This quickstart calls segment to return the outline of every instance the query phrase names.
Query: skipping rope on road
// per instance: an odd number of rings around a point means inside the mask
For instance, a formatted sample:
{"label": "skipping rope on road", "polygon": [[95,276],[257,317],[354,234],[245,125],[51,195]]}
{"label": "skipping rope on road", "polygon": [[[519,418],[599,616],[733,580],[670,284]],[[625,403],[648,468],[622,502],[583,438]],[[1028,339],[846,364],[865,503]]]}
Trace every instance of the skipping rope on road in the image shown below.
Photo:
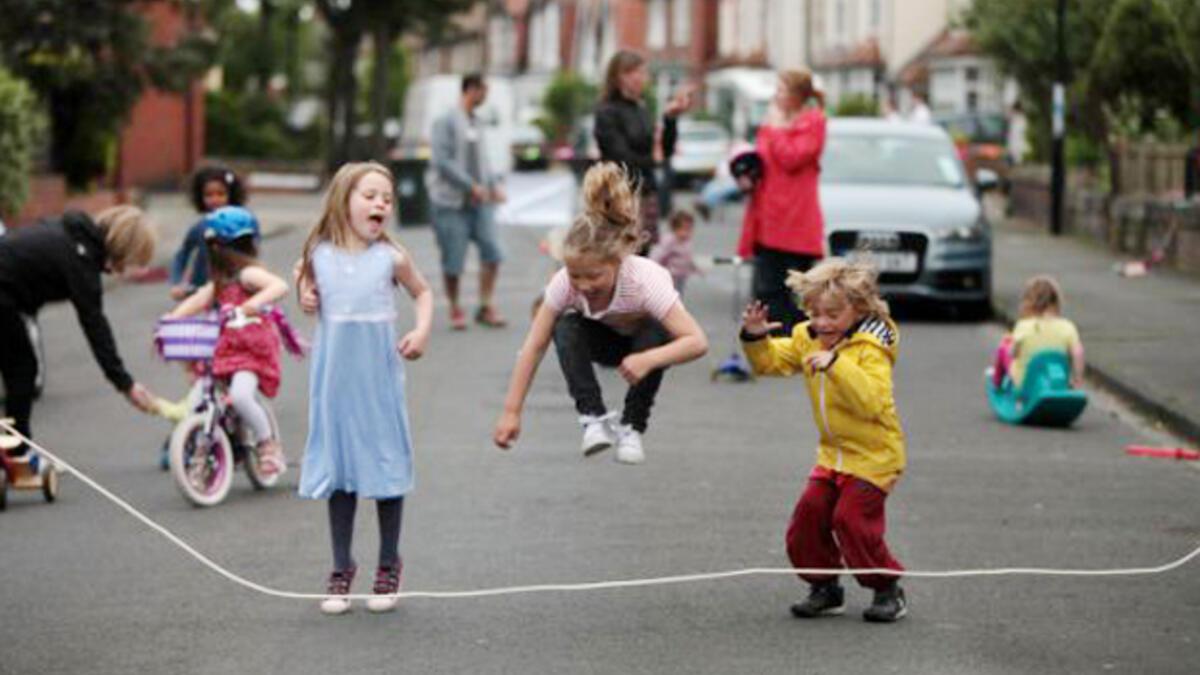
{"label": "skipping rope on road", "polygon": [[[399,598],[458,599],[557,591],[574,592],[653,586],[763,575],[827,574],[874,574],[920,578],[953,578],[999,576],[1055,576],[1088,577],[1137,576],[1162,574],[1178,568],[1200,556],[1200,544],[1194,550],[1175,560],[1155,567],[1103,569],[1068,569],[1021,567],[967,569],[932,571],[909,570],[901,571],[879,568],[750,568],[704,573],[582,583],[515,586],[462,591],[404,591],[394,595]],[[0,421],[0,428],[22,440],[54,463],[59,469],[72,475],[180,548],[209,569],[237,585],[264,595],[287,599],[323,600],[328,594],[284,591],[253,582],[226,569],[59,457],[18,432],[8,423]],[[380,597],[374,594],[349,594],[346,599],[362,600]]]}

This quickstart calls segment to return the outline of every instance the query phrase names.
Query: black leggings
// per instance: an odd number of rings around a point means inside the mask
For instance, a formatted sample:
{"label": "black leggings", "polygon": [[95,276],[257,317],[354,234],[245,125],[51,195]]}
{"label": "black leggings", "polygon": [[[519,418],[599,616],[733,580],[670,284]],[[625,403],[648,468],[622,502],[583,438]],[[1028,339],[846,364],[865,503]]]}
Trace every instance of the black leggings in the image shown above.
{"label": "black leggings", "polygon": [[[607,325],[572,312],[561,315],[555,325],[553,337],[561,368],[577,410],[582,415],[603,416],[606,412],[601,390],[592,363],[616,368],[628,354],[649,350],[670,341],[670,335],[657,321],[645,320],[633,335],[627,336],[618,333]],[[664,374],[665,369],[656,369],[628,389],[621,422],[644,434],[652,408]]]}
{"label": "black leggings", "polygon": [[[334,566],[335,570],[347,570],[356,566],[351,553],[351,549],[357,500],[356,494],[335,490],[328,501],[328,511],[331,531]],[[376,500],[380,537],[379,567],[395,567],[400,560],[398,548],[403,510],[403,496],[389,499]]]}
{"label": "black leggings", "polygon": [[[4,384],[6,416],[13,418],[16,429],[27,437],[31,437],[30,420],[35,391],[35,387],[38,364],[34,347],[30,341],[24,319],[15,308],[0,305],[0,373]],[[10,454],[16,455],[25,453],[25,447],[21,446]]]}

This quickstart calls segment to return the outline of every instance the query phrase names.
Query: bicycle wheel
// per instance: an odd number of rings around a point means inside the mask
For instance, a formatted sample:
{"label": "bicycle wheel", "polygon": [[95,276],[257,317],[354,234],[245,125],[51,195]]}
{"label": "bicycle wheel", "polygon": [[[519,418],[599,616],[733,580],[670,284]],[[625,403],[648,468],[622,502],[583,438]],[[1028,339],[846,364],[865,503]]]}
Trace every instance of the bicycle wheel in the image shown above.
{"label": "bicycle wheel", "polygon": [[[260,466],[257,448],[257,440],[246,424],[239,424],[242,445],[245,449],[245,457],[243,463],[248,477],[254,489],[259,490],[270,488],[276,485],[280,477],[280,473],[266,474],[262,473]],[[281,439],[278,423],[270,405],[260,398],[260,402],[268,416],[273,437],[277,439]]]}
{"label": "bicycle wheel", "polygon": [[170,444],[170,464],[173,477],[186,498],[196,506],[210,506],[220,503],[227,495],[231,486],[234,460],[231,442],[223,430],[218,427],[213,429],[211,435],[205,432],[204,415],[196,414],[188,417],[178,424],[172,434]]}

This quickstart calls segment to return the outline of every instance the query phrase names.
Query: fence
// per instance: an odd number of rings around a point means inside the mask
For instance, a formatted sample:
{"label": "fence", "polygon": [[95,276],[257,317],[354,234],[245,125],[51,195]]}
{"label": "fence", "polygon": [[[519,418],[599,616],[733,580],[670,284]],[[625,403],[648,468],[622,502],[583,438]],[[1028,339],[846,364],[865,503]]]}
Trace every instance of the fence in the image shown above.
{"label": "fence", "polygon": [[1183,191],[1188,149],[1187,145],[1150,142],[1127,143],[1114,150],[1113,181],[1114,194],[1120,196],[1164,196],[1173,197]]}

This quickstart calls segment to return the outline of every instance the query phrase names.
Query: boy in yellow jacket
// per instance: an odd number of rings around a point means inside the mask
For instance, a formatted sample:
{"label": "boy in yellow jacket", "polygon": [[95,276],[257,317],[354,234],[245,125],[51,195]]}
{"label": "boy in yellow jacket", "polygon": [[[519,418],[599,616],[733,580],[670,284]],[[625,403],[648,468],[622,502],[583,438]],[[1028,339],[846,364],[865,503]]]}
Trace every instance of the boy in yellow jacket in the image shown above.
{"label": "boy in yellow jacket", "polygon": [[[899,332],[879,294],[875,270],[866,264],[830,258],[807,273],[790,272],[787,285],[796,293],[811,319],[795,327],[790,338],[768,338],[768,334],[780,325],[769,321],[764,305],[754,302],[744,311],[741,337],[744,350],[756,374],[784,376],[804,373],[820,435],[817,463],[795,508],[787,533],[787,550],[793,566],[800,568],[841,568],[881,568],[903,570],[884,542],[885,520],[884,501],[905,467],[904,440],[893,396],[892,372],[898,350]],[[874,591],[873,603],[863,614],[865,621],[892,622],[905,616],[908,603],[895,575],[857,575],[858,583]],[[808,598],[790,609],[796,618],[811,618],[844,612],[844,591],[835,575],[801,575],[811,586]]]}

